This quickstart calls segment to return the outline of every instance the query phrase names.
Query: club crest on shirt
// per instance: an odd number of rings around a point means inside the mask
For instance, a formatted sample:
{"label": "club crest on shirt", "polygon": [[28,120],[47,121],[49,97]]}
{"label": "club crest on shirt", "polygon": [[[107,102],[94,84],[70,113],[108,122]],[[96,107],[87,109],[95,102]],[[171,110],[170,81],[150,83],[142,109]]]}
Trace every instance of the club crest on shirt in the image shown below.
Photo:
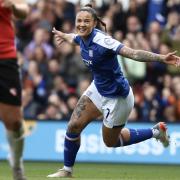
{"label": "club crest on shirt", "polygon": [[93,50],[90,49],[89,52],[89,57],[93,57]]}

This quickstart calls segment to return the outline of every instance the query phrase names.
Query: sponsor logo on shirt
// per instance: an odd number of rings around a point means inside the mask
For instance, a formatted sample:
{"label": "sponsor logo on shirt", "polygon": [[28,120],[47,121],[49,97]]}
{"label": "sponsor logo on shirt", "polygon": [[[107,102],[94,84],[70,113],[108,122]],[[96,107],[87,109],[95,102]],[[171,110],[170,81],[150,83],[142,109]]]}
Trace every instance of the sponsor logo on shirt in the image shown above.
{"label": "sponsor logo on shirt", "polygon": [[83,59],[84,63],[88,66],[92,65],[92,60],[89,60]]}

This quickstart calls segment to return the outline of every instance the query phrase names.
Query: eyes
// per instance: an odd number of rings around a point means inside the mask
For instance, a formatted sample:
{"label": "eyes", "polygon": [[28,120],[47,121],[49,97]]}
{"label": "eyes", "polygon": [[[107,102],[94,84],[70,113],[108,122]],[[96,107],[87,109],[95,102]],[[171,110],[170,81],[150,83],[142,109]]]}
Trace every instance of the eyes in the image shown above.
{"label": "eyes", "polygon": [[76,21],[77,23],[81,23],[90,24],[90,22],[93,20],[89,19],[77,19]]}

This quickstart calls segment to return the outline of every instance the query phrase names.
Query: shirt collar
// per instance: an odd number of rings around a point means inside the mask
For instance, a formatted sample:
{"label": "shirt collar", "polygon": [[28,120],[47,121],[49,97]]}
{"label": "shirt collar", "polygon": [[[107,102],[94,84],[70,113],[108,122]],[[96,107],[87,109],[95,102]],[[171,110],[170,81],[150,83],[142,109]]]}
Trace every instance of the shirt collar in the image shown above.
{"label": "shirt collar", "polygon": [[96,32],[95,27],[89,35],[86,41],[83,41],[86,46],[89,46],[91,43],[93,39],[96,34]]}

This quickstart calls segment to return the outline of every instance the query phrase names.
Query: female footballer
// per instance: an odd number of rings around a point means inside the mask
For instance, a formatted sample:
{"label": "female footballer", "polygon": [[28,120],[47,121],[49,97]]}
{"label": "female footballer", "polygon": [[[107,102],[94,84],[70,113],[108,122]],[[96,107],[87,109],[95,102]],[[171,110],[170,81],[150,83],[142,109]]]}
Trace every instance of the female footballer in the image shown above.
{"label": "female footballer", "polygon": [[160,122],[152,128],[146,129],[131,129],[125,128],[126,123],[134,104],[134,99],[132,90],[127,80],[123,75],[117,59],[117,55],[123,56],[137,61],[148,62],[158,61],[167,64],[179,66],[180,64],[180,58],[175,55],[175,51],[166,55],[157,54],[141,50],[136,50],[129,48],[96,28],[97,23],[100,23],[105,26],[105,25],[98,17],[95,10],[89,5],[88,5],[79,10],[76,16],[76,20],[75,24],[76,30],[76,34],[70,34],[64,33],[53,28],[53,32],[58,46],[64,41],[75,44],[80,46],[82,59],[93,74],[93,81],[81,97],[75,108],[69,121],[66,133],[64,145],[64,167],[57,172],[53,174],[48,175],[48,177],[72,177],[73,168],[78,150],[80,146],[80,135],[83,129],[91,122],[99,116],[103,114],[102,134],[104,142],[107,147],[120,147],[138,143],[151,138],[157,138],[166,148],[169,144],[169,138],[166,125],[164,122]]}

